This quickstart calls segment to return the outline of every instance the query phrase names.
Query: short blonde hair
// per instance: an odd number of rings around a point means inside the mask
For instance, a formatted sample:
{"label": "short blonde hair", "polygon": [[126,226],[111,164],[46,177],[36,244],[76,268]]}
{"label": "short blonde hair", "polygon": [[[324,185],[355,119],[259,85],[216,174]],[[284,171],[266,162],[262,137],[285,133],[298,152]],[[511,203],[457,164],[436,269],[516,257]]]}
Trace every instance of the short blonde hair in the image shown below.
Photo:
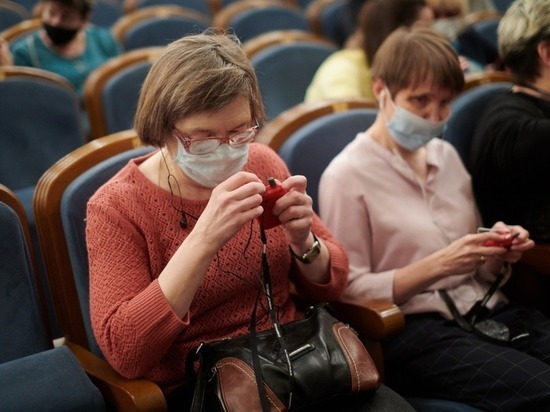
{"label": "short blonde hair", "polygon": [[423,28],[401,28],[394,31],[384,42],[376,53],[371,70],[373,79],[381,79],[386,85],[392,96],[405,88],[418,86],[427,80],[431,81],[433,86],[450,91],[455,95],[461,92],[464,86],[464,75],[460,65],[457,53],[445,38],[429,29]]}
{"label": "short blonde hair", "polygon": [[515,81],[520,82],[533,82],[540,74],[540,64],[537,47],[541,41],[550,41],[550,0],[515,0],[501,19],[498,29],[498,44],[500,56],[503,62],[511,71]]}
{"label": "short blonde hair", "polygon": [[215,112],[233,102],[242,95],[249,99],[252,117],[261,124],[265,118],[262,102],[254,69],[244,52],[236,36],[232,34],[209,29],[202,34],[186,36],[169,44],[154,63],[143,84],[137,107],[134,126],[143,143],[157,147],[162,147],[173,138],[172,131],[175,123],[189,115],[205,112]]}

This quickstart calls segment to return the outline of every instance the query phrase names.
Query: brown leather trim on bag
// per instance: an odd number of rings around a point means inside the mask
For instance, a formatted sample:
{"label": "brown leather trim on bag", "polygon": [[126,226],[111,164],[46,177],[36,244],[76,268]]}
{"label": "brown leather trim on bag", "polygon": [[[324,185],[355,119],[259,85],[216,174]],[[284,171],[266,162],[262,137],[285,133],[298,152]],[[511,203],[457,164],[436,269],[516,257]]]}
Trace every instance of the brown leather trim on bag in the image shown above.
{"label": "brown leather trim on bag", "polygon": [[[218,395],[225,405],[226,410],[235,411],[261,411],[261,408],[254,372],[250,366],[245,362],[237,358],[231,357],[227,357],[217,362],[216,365],[218,377]],[[284,412],[287,410],[285,406],[270,388],[264,384],[268,400],[271,406],[270,410],[273,412]]]}
{"label": "brown leather trim on bag", "polygon": [[333,326],[333,331],[343,349],[350,372],[351,380],[351,391],[355,392],[373,390],[377,389],[381,383],[381,378],[372,359],[357,335],[347,326],[341,322],[336,322]]}

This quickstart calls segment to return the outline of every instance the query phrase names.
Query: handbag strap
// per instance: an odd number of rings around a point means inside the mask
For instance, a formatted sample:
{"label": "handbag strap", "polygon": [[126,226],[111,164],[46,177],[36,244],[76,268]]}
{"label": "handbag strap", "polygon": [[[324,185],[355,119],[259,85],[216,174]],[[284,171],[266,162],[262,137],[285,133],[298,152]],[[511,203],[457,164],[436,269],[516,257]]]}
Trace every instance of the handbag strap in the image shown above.
{"label": "handbag strap", "polygon": [[[267,240],[264,227],[262,222],[260,222],[260,236],[262,243],[262,269],[264,281],[263,284],[271,320],[277,337],[277,340],[282,351],[288,368],[288,398],[286,406],[289,410],[292,405],[294,374],[293,368],[285,338],[284,337],[282,328],[280,324],[274,308],[271,284],[271,279],[267,255]],[[263,375],[261,369],[261,365],[257,348],[256,333],[255,324],[256,326],[256,311],[259,298],[259,293],[258,298],[252,314],[250,328],[250,334],[251,350],[255,375],[261,404],[264,412],[268,412],[270,410],[263,382]]]}
{"label": "handbag strap", "polygon": [[468,331],[473,331],[477,316],[483,308],[485,308],[488,302],[500,285],[510,267],[510,263],[505,262],[495,279],[481,300],[476,303],[470,310],[471,313],[468,314],[469,321],[460,314],[454,302],[449,295],[446,289],[439,289],[438,291],[449,309],[454,319],[460,327]]}
{"label": "handbag strap", "polygon": [[196,378],[195,383],[195,387],[190,412],[201,412],[203,409],[204,393],[206,382],[206,372],[202,366],[203,362],[203,358],[201,349],[203,345],[202,342],[197,349],[195,355],[198,359],[200,366]]}
{"label": "handbag strap", "polygon": [[[292,404],[292,394],[294,377],[294,373],[287,346],[280,323],[275,312],[271,290],[271,279],[267,257],[267,241],[264,228],[262,223],[260,223],[260,232],[262,244],[262,258],[263,286],[267,302],[271,320],[276,333],[277,339],[286,361],[288,368],[288,390],[289,396],[287,402],[287,408],[290,409]],[[252,360],[260,401],[263,412],[269,412],[270,408],[265,388],[263,384],[264,380],[258,351],[256,329],[257,308],[259,303],[262,288],[258,288],[258,293],[251,317],[250,326],[250,340]],[[202,343],[197,349],[195,355],[199,362],[200,367],[196,379],[195,388],[190,412],[201,412],[203,408],[204,393],[206,382],[206,372],[203,366],[202,347]]]}
{"label": "handbag strap", "polygon": [[473,329],[472,325],[460,314],[454,302],[449,295],[446,289],[439,289],[439,294],[443,299],[450,311],[454,319],[459,326],[464,329],[468,331],[472,331]]}

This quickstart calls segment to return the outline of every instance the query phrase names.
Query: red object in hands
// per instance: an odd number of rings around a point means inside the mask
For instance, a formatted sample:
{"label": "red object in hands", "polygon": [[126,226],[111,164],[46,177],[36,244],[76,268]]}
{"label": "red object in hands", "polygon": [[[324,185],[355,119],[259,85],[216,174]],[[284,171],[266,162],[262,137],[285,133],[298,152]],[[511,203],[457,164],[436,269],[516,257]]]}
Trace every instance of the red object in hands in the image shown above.
{"label": "red object in hands", "polygon": [[286,192],[281,185],[277,183],[273,177],[270,177],[267,179],[269,184],[266,186],[266,190],[263,196],[263,200],[261,205],[264,209],[263,214],[259,218],[265,229],[269,229],[277,226],[281,224],[279,218],[273,214],[272,210],[276,201],[281,197],[286,194]]}
{"label": "red object in hands", "polygon": [[509,250],[510,250],[511,247],[515,238],[520,234],[518,233],[514,233],[516,234],[508,234],[506,238],[503,238],[499,240],[488,240],[482,243],[483,246],[494,247],[504,247]]}

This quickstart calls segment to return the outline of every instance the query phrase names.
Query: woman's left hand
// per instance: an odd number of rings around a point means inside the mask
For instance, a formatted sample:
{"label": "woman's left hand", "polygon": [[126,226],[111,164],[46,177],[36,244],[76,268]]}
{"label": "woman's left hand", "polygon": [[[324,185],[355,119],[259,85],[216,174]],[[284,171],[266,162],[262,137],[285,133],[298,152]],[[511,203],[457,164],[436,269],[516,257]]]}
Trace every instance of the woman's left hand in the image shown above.
{"label": "woman's left hand", "polygon": [[501,256],[503,260],[510,263],[516,263],[522,256],[523,252],[534,247],[535,244],[533,240],[529,238],[529,231],[518,225],[507,225],[502,222],[496,222],[492,229],[499,232],[512,234],[519,233],[513,242],[511,247],[508,252]]}
{"label": "woman's left hand", "polygon": [[279,218],[290,245],[294,247],[294,250],[306,250],[311,244],[310,236],[314,213],[312,206],[312,199],[306,192],[307,181],[304,176],[296,175],[288,178],[281,183],[282,187],[287,193],[276,201],[273,212]]}

